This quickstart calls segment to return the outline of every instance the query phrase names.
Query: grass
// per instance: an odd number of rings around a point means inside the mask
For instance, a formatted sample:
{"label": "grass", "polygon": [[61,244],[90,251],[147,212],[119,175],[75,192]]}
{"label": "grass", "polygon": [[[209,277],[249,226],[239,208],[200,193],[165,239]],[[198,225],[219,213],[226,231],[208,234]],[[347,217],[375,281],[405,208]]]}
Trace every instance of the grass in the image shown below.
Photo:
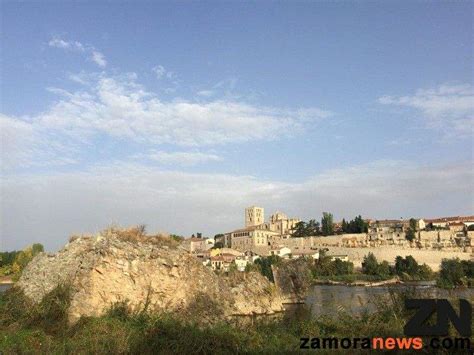
{"label": "grass", "polygon": [[6,354],[29,353],[76,354],[112,354],[191,353],[195,354],[262,353],[294,352],[299,349],[300,337],[337,337],[341,338],[402,336],[404,325],[408,316],[403,309],[403,298],[408,295],[392,294],[389,300],[380,303],[375,313],[365,313],[357,317],[342,312],[337,316],[315,318],[310,315],[310,310],[304,308],[290,318],[283,315],[273,318],[250,319],[244,317],[236,318],[229,322],[219,321],[212,323],[199,322],[199,317],[191,317],[168,313],[152,314],[145,311],[131,312],[125,302],[113,305],[104,316],[95,318],[82,318],[75,324],[69,327],[65,322],[70,290],[65,286],[61,286],[47,295],[45,300],[38,305],[32,305],[17,289],[12,289],[0,296],[0,351]]}

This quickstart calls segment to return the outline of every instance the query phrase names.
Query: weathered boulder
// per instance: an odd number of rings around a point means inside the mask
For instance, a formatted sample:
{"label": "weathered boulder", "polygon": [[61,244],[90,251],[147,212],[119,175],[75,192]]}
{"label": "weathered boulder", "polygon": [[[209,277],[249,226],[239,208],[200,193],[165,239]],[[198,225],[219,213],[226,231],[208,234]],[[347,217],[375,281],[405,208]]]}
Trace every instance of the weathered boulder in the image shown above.
{"label": "weathered boulder", "polygon": [[[198,303],[209,301],[214,306],[218,306],[220,316],[260,314],[269,314],[283,310],[280,294],[276,287],[260,274],[250,273],[236,277],[226,277],[217,275],[185,250],[148,239],[130,241],[112,233],[106,236],[82,237],[72,241],[56,254],[40,254],[26,267],[17,285],[33,302],[40,302],[44,296],[60,284],[69,284],[71,288],[71,301],[69,311],[69,318],[72,323],[82,316],[98,316],[102,314],[115,303],[126,301],[131,309],[140,309],[146,306],[149,311],[171,311],[176,312],[199,309]],[[209,307],[200,305],[206,310],[217,312]]]}

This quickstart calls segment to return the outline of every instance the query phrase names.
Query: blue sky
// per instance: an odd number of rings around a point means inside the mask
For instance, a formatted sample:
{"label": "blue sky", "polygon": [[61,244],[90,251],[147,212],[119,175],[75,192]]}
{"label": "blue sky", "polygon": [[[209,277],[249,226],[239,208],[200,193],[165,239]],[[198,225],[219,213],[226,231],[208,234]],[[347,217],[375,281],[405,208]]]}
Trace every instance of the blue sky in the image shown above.
{"label": "blue sky", "polygon": [[39,240],[52,249],[61,246],[72,232],[93,232],[111,224],[146,223],[150,229],[186,234],[202,230],[207,236],[241,226],[244,206],[256,204],[266,208],[267,215],[276,208],[302,218],[319,218],[322,211],[330,210],[339,218],[361,214],[374,219],[473,213],[473,128],[474,94],[473,83],[472,2],[463,2],[229,3],[206,2],[196,3],[68,3],[2,2],[1,64],[2,192],[1,227],[2,249],[19,248]]}

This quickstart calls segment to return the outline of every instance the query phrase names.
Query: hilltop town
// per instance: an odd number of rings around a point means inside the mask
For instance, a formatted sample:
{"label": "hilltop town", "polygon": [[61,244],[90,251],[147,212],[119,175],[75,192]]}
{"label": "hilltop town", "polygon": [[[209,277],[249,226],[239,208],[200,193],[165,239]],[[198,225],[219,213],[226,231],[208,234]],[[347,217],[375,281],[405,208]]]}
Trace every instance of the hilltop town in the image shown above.
{"label": "hilltop town", "polygon": [[[354,266],[360,268],[364,257],[371,253],[379,259],[392,263],[397,256],[413,256],[418,262],[425,263],[436,271],[442,259],[456,257],[462,260],[473,259],[474,216],[463,216],[436,218],[422,218],[406,220],[363,220],[359,217],[362,226],[357,233],[348,233],[346,220],[333,224],[331,214],[329,235],[321,235],[319,223],[312,221],[306,223],[297,218],[290,218],[282,212],[276,212],[266,221],[263,207],[250,206],[244,210],[244,227],[227,233],[217,235],[213,238],[204,238],[200,235],[186,239],[184,243],[187,249],[204,264],[216,270],[227,270],[234,266],[240,271],[260,257],[275,255],[285,259],[307,257],[318,259],[321,250],[333,259],[353,262]],[[299,236],[302,228],[310,229],[306,236]],[[311,224],[315,228],[311,230]]]}

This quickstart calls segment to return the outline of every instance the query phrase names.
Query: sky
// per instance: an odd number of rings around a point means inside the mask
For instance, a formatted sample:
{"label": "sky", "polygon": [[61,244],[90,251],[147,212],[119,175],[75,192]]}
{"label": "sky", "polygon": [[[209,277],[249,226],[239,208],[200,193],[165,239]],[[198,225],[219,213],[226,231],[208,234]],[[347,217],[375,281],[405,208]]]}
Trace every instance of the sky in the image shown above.
{"label": "sky", "polygon": [[474,214],[474,164],[473,3],[468,1],[446,2],[165,2],[1,2],[0,158],[0,250],[20,249],[38,241],[53,251],[65,244],[71,234],[96,232],[111,225],[146,224],[150,232],[161,231],[189,236],[197,231],[209,236],[243,227],[245,206],[264,206],[266,218],[278,209],[300,219],[320,219],[323,211],[332,212],[336,220],[360,215],[369,219],[423,217]]}

